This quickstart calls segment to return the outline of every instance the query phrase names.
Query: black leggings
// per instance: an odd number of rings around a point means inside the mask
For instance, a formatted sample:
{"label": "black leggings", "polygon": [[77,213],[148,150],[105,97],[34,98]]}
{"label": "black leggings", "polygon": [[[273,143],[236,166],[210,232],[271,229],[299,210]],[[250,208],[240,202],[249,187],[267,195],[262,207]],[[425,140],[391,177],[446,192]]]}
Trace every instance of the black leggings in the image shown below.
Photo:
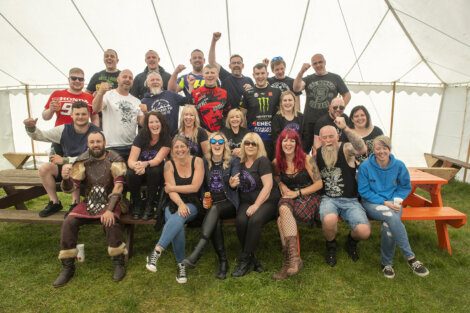
{"label": "black leggings", "polygon": [[131,194],[131,199],[140,199],[140,189],[145,179],[147,186],[147,196],[149,201],[154,201],[156,196],[157,191],[159,186],[163,186],[163,164],[153,167],[146,167],[144,175],[136,175],[134,171],[128,168],[127,174],[128,188]]}
{"label": "black leggings", "polygon": [[252,204],[248,203],[241,203],[237,213],[236,220],[237,234],[242,247],[242,252],[249,254],[254,253],[260,240],[262,228],[266,223],[277,218],[278,214],[277,199],[273,200],[268,200],[262,204],[252,216],[248,217],[246,214],[247,209]]}
{"label": "black leggings", "polygon": [[[223,219],[234,218],[236,215],[236,210],[232,203],[228,200],[226,200],[213,205],[208,211],[205,216],[202,226],[202,238],[207,240],[213,236],[217,236],[215,235],[214,230],[217,232],[221,232],[222,228],[217,226],[218,222]],[[216,234],[220,236],[222,234]]]}

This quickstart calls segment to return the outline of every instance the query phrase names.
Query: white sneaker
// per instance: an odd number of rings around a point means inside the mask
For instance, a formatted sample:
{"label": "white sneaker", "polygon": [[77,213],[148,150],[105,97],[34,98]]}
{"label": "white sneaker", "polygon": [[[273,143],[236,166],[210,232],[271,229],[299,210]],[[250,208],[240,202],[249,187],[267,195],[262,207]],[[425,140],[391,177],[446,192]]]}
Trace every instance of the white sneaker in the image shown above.
{"label": "white sneaker", "polygon": [[395,273],[393,268],[392,265],[382,265],[382,271],[384,275],[384,277],[391,279],[393,279],[395,277]]}
{"label": "white sneaker", "polygon": [[154,272],[158,271],[157,270],[157,262],[159,258],[161,255],[161,253],[160,253],[155,250],[154,249],[146,259],[147,262],[146,267],[149,271]]}
{"label": "white sneaker", "polygon": [[176,280],[178,283],[183,284],[187,282],[186,270],[186,266],[182,263],[178,263],[177,265],[177,269]]}

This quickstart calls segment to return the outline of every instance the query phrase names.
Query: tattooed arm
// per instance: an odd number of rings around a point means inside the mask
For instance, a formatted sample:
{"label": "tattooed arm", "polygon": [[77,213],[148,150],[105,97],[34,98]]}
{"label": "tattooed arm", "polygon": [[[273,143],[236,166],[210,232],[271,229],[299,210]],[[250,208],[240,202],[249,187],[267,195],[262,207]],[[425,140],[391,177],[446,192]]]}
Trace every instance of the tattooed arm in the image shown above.
{"label": "tattooed arm", "polygon": [[347,162],[351,165],[354,161],[355,157],[367,153],[367,147],[365,143],[361,137],[355,132],[348,127],[345,121],[344,117],[337,117],[334,122],[346,135],[349,141],[349,142],[344,144],[344,151]]}
{"label": "tattooed arm", "polygon": [[305,165],[308,173],[312,180],[313,180],[313,184],[304,188],[301,189],[300,192],[303,195],[308,195],[318,191],[323,187],[323,184],[319,170],[314,158],[309,155],[306,156],[306,161]]}

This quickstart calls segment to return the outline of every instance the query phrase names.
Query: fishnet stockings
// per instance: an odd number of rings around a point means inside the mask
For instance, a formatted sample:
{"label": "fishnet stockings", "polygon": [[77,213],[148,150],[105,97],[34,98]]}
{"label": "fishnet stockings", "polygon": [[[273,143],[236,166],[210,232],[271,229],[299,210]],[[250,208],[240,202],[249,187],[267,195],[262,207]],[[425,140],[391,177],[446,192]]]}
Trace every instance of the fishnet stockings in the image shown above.
{"label": "fishnet stockings", "polygon": [[291,236],[297,236],[298,230],[296,221],[291,210],[288,206],[282,204],[279,208],[279,216],[277,221],[281,239],[282,245],[285,246],[285,238]]}

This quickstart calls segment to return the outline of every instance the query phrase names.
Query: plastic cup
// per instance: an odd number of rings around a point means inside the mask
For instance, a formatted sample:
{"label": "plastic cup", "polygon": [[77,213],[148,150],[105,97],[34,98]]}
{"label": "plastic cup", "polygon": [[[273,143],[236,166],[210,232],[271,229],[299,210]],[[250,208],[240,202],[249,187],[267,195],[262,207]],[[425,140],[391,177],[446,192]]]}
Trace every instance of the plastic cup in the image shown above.
{"label": "plastic cup", "polygon": [[78,251],[77,255],[76,259],[77,257],[78,262],[84,262],[85,260],[85,255],[84,244],[78,244],[76,247]]}

